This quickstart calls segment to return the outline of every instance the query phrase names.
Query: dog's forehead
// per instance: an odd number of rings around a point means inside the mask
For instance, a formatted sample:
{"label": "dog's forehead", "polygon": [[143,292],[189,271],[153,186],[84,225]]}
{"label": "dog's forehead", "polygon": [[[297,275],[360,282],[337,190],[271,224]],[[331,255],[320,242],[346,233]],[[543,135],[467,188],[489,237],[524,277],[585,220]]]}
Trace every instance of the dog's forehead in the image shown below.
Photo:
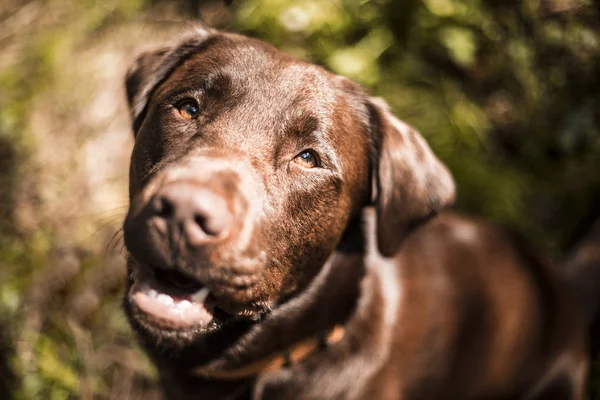
{"label": "dog's forehead", "polygon": [[281,107],[288,105],[295,107],[330,108],[335,101],[334,86],[335,75],[318,66],[292,58],[269,44],[256,39],[232,35],[222,35],[211,41],[209,46],[202,47],[178,67],[169,78],[170,86],[175,85],[183,89],[187,87],[191,89],[205,85],[210,82],[226,82],[226,87],[238,94],[242,93],[251,97],[269,99],[268,103],[275,102]]}

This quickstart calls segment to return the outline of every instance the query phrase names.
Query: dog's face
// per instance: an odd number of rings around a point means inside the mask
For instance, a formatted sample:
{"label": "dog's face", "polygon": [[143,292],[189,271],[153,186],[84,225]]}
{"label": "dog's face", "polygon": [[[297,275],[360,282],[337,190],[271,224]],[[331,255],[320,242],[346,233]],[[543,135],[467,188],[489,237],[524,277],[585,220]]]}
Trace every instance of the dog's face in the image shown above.
{"label": "dog's face", "polygon": [[350,220],[358,216],[361,208],[375,201],[379,215],[378,242],[382,252],[390,256],[397,248],[403,231],[415,221],[424,218],[453,199],[453,185],[450,176],[417,133],[391,116],[383,102],[368,98],[358,86],[319,67],[293,59],[261,41],[230,34],[204,32],[174,47],[141,56],[128,74],[127,87],[136,138],[130,168],[130,210],[124,225],[126,246],[129,252],[129,290],[124,303],[130,320],[148,348],[158,344],[177,349],[233,336],[306,287],[338,245]]}

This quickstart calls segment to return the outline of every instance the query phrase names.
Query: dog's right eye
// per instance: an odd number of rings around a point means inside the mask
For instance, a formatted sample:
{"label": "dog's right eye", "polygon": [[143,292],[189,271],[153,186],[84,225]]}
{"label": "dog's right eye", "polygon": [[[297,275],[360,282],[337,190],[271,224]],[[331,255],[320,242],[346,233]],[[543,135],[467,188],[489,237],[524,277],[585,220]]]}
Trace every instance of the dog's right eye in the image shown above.
{"label": "dog's right eye", "polygon": [[185,119],[189,120],[197,118],[199,114],[199,108],[198,106],[195,102],[191,101],[187,101],[178,106],[178,111],[181,116]]}
{"label": "dog's right eye", "polygon": [[318,159],[314,151],[310,150],[304,150],[294,158],[293,162],[305,168],[314,168],[318,166]]}

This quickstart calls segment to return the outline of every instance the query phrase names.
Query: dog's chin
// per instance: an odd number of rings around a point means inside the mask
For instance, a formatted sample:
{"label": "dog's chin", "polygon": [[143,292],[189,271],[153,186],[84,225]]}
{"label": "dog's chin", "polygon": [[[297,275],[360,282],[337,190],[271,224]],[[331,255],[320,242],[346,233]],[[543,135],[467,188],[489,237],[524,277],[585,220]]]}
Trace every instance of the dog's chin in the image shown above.
{"label": "dog's chin", "polygon": [[144,268],[135,265],[130,273],[130,282],[127,294],[124,299],[126,312],[135,331],[147,346],[167,348],[174,350],[183,350],[187,347],[195,346],[221,335],[229,328],[239,330],[241,326],[249,326],[267,313],[268,308],[256,302],[240,305],[234,309],[227,306],[221,307],[219,301],[204,284],[174,271],[157,271],[150,273]]}

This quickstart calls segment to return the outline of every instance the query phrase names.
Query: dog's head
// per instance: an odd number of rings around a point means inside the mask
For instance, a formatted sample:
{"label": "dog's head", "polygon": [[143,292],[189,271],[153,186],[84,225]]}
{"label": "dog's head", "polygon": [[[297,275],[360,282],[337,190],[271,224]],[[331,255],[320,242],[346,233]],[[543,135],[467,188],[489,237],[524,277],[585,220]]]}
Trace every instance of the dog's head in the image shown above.
{"label": "dog's head", "polygon": [[392,115],[384,101],[368,97],[359,86],[320,67],[293,59],[262,41],[220,32],[201,32],[175,46],[141,55],[128,73],[126,84],[135,137],[130,172],[130,210],[124,225],[126,247],[129,252],[130,286],[124,303],[131,321],[147,346],[160,343],[179,348],[211,338],[230,337],[247,321],[255,320],[305,288],[337,247],[348,225],[366,205],[377,206],[377,242],[382,255],[392,256],[410,227],[453,201],[454,187],[451,176],[418,133]]}

